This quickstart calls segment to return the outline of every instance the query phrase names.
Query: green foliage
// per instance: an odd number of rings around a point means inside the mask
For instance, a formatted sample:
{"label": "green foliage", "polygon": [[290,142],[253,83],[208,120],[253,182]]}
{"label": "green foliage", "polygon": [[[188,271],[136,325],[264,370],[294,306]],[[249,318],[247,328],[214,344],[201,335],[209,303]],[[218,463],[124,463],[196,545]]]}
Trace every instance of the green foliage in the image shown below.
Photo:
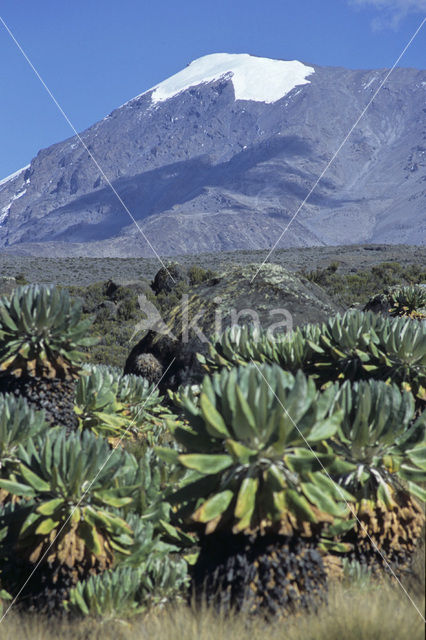
{"label": "green foliage", "polygon": [[50,429],[50,425],[46,421],[43,412],[37,412],[32,409],[22,397],[17,398],[11,394],[0,395],[0,475],[5,478],[10,470],[10,464],[17,460],[17,451],[20,444],[25,446],[28,441],[35,436],[40,435]]}
{"label": "green foliage", "polygon": [[314,374],[322,385],[331,380],[349,380],[353,381],[371,378],[408,385],[419,398],[423,397],[426,384],[426,323],[419,323],[406,318],[388,319],[371,312],[348,311],[345,315],[329,319],[321,328],[321,333],[318,342],[308,341],[315,353],[306,364],[308,372]]}
{"label": "green foliage", "polygon": [[138,568],[120,567],[106,572],[99,576],[90,577],[87,581],[79,583],[71,590],[67,608],[71,613],[79,615],[87,615],[100,618],[104,621],[112,619],[127,619],[157,605],[165,605],[168,601],[176,599],[188,582],[187,565],[182,558],[169,556],[159,557],[151,554]]}
{"label": "green foliage", "polygon": [[302,272],[304,277],[308,280],[317,284],[321,286],[327,285],[331,276],[337,272],[339,264],[336,262],[332,262],[328,267],[324,268],[320,268],[318,267],[314,270]]}
{"label": "green foliage", "polygon": [[426,287],[412,286],[406,286],[391,292],[390,297],[391,306],[390,310],[390,314],[394,316],[407,316],[415,318],[426,318],[426,314],[421,312],[426,310]]}
{"label": "green foliage", "polygon": [[79,562],[88,561],[91,566],[96,562],[105,567],[112,563],[115,551],[125,555],[133,541],[133,533],[128,523],[110,509],[119,509],[131,503],[134,487],[126,486],[122,478],[138,465],[133,457],[121,450],[111,451],[107,443],[90,433],[68,435],[63,431],[49,431],[43,440],[32,440],[19,449],[19,461],[14,477],[0,480],[0,486],[12,494],[26,499],[13,514],[12,525],[16,524],[16,518],[23,518],[17,536],[16,546],[31,562],[35,562],[47,552],[45,562],[58,561],[69,566]]}
{"label": "green foliage", "polygon": [[334,262],[325,268],[320,268],[310,271],[303,270],[298,274],[324,288],[338,302],[347,307],[357,303],[364,304],[374,295],[386,288],[394,286],[414,285],[426,281],[426,269],[422,266],[414,264],[407,265],[396,262],[386,262],[373,266],[369,269],[360,270],[355,273],[340,273],[338,263]]}
{"label": "green foliage", "polygon": [[213,271],[209,269],[205,270],[207,269],[194,264],[189,267],[188,271],[188,275],[190,283],[193,286],[200,284],[214,278],[217,274]]}
{"label": "green foliage", "polygon": [[66,609],[75,615],[88,615],[101,618],[106,621],[113,619],[124,619],[129,618],[144,611],[144,607],[139,600],[138,595],[142,573],[141,569],[134,569],[127,567],[119,567],[114,570],[105,572],[97,576],[92,576],[87,580],[79,583],[70,591],[69,600],[65,603]]}
{"label": "green foliage", "polygon": [[5,296],[0,298],[0,370],[17,375],[27,374],[51,377],[60,377],[75,373],[78,369],[83,356],[80,348],[93,344],[93,339],[88,336],[90,321],[81,319],[81,308],[76,302],[72,302],[67,292],[56,288],[42,285],[31,285],[16,288],[9,298]]}
{"label": "green foliage", "polygon": [[8,607],[13,599],[13,596],[6,590],[2,588],[0,588],[0,616],[3,616],[4,612],[4,609]]}
{"label": "green foliage", "polygon": [[[131,340],[136,323],[141,319],[141,311],[138,300],[138,289],[124,285],[115,285],[109,281],[95,283],[85,287],[69,287],[70,294],[80,299],[85,317],[93,316],[93,322],[90,331],[90,335],[98,337],[98,342],[90,348],[90,360],[95,364],[103,364],[123,368],[130,349],[134,344]],[[158,306],[154,293],[148,287],[144,293],[152,304]],[[116,312],[111,311],[104,303],[113,303]]]}
{"label": "green foliage", "polygon": [[347,382],[343,384],[335,398],[335,405],[343,410],[343,419],[332,441],[333,448],[338,456],[346,461],[346,469],[339,477],[339,482],[360,500],[379,500],[389,508],[394,507],[393,492],[405,486],[411,494],[422,500],[426,500],[426,492],[423,487],[426,480],[426,410],[415,420],[415,403],[412,394],[405,391],[401,392],[397,386],[374,380],[361,382],[351,385]]}
{"label": "green foliage", "polygon": [[367,590],[367,589],[371,590],[379,588],[379,585],[373,581],[373,577],[371,568],[360,564],[360,562],[356,560],[350,560],[347,558],[343,558],[343,578],[348,587],[356,587],[360,589]]}
{"label": "green foliage", "polygon": [[321,325],[321,331],[317,342],[310,341],[313,352],[309,366],[311,372],[316,374],[322,383],[326,383],[331,380],[355,380],[368,377],[373,370],[370,367],[372,359],[379,356],[378,348],[379,344],[378,332],[384,327],[387,321],[380,316],[371,312],[365,313],[357,311],[350,311],[345,314],[330,318],[325,324]]}
{"label": "green foliage", "polygon": [[277,364],[286,370],[293,372],[305,367],[311,359],[314,352],[310,345],[309,341],[318,342],[321,328],[317,325],[308,325],[302,328],[297,328],[290,334],[283,334],[273,335],[267,331],[251,325],[234,325],[224,331],[222,335],[213,337],[209,347],[209,356],[198,354],[198,359],[207,371],[214,371],[225,367],[229,369],[234,366],[244,365],[253,362],[260,364],[264,363]]}
{"label": "green foliage", "polygon": [[374,351],[370,371],[373,377],[385,380],[391,380],[399,384],[404,385],[411,389],[418,398],[426,399],[426,321],[417,322],[407,318],[400,318],[383,323],[377,330],[378,342],[377,355]]}
{"label": "green foliage", "polygon": [[160,310],[162,315],[165,315],[175,307],[178,305],[181,300],[183,295],[189,292],[189,285],[185,281],[181,281],[176,283],[171,291],[161,291],[157,294],[156,299],[157,304]]}
{"label": "green foliage", "polygon": [[188,390],[183,392],[180,401],[188,424],[176,424],[173,437],[186,449],[184,453],[162,449],[158,455],[174,460],[187,469],[191,470],[182,489],[175,494],[174,500],[182,506],[182,512],[191,516],[192,521],[207,524],[206,531],[211,532],[218,527],[229,528],[236,532],[276,525],[287,533],[308,523],[321,529],[334,522],[336,530],[349,511],[341,502],[343,496],[350,500],[352,496],[340,489],[322,473],[322,467],[333,463],[334,457],[322,443],[335,434],[342,418],[341,409],[331,407],[336,390],[334,386],[322,393],[316,390],[314,383],[299,372],[295,377],[276,366],[260,366],[250,365],[204,377],[198,398]]}
{"label": "green foliage", "polygon": [[128,417],[125,413],[125,406],[118,399],[118,376],[114,375],[115,371],[103,366],[93,366],[83,372],[77,383],[75,394],[75,411],[78,417],[80,429],[89,429],[97,435],[118,437],[126,434],[126,430],[131,426]]}
{"label": "green foliage", "polygon": [[319,387],[333,381],[357,380],[370,378],[393,381],[411,388],[418,398],[424,398],[426,382],[426,323],[404,318],[389,319],[372,312],[364,312],[352,310],[343,315],[339,314],[320,325],[306,325],[288,334],[274,338],[264,331],[242,327],[234,327],[225,331],[221,337],[212,339],[207,358],[200,356],[200,360],[208,370],[253,362],[277,363],[284,369],[293,372],[300,368],[307,374],[314,376]]}
{"label": "green foliage", "polygon": [[118,308],[118,319],[123,321],[136,320],[140,312],[137,296],[136,295],[131,297],[125,298],[120,304]]}
{"label": "green foliage", "polygon": [[76,386],[76,403],[75,410],[79,418],[80,429],[90,429],[97,435],[101,434],[112,437],[132,437],[150,433],[153,429],[162,430],[164,417],[170,413],[162,404],[158,390],[144,378],[132,375],[125,375],[117,368],[99,365],[86,367]]}

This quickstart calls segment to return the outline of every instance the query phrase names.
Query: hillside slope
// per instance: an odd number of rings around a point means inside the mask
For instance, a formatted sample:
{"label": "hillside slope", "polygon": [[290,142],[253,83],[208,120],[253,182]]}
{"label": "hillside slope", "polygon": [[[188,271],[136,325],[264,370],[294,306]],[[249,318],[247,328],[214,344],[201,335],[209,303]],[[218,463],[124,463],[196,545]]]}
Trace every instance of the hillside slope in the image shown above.
{"label": "hillside slope", "polygon": [[[199,59],[175,76],[130,101],[82,133],[82,139],[156,250],[162,255],[266,248],[273,245],[384,78],[386,70],[362,71],[322,67],[236,55],[218,54]],[[281,247],[374,242],[424,244],[426,236],[425,191],[426,178],[425,71],[396,68],[310,199],[280,242]],[[39,152],[29,166],[0,183],[0,248],[33,255],[152,256],[151,250],[76,136]]]}

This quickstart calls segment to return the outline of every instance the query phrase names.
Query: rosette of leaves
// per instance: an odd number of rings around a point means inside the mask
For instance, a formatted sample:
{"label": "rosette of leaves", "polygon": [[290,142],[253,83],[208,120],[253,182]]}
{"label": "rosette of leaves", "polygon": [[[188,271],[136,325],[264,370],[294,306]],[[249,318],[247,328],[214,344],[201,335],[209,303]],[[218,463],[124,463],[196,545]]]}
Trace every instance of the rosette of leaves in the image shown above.
{"label": "rosette of leaves", "polygon": [[198,359],[207,371],[211,372],[225,368],[229,369],[235,366],[245,365],[254,362],[258,364],[267,363],[271,364],[276,363],[288,371],[295,372],[299,369],[307,369],[311,361],[312,351],[309,341],[317,342],[320,332],[320,325],[307,325],[301,328],[297,328],[289,334],[273,334],[256,326],[250,325],[234,325],[227,329],[220,336],[216,336],[210,341],[208,357],[198,353]]}
{"label": "rosette of leaves", "polygon": [[225,612],[232,608],[253,613],[262,612],[268,615],[289,613],[300,606],[311,607],[323,591],[327,575],[317,546],[340,545],[334,538],[354,526],[346,500],[352,500],[351,494],[331,480],[324,471],[336,460],[327,442],[336,432],[342,417],[341,408],[332,406],[336,386],[320,393],[313,382],[300,371],[294,376],[275,365],[250,364],[205,377],[197,395],[190,390],[182,391],[180,404],[187,422],[175,424],[174,435],[183,451],[158,450],[161,456],[181,465],[187,472],[181,487],[170,498],[178,507],[178,515],[200,533],[200,552],[193,570],[195,593],[204,593],[207,601]]}
{"label": "rosette of leaves", "polygon": [[79,582],[70,590],[69,598],[65,603],[65,607],[71,614],[79,616],[89,616],[102,619],[103,623],[113,620],[119,620],[128,619],[143,612],[144,608],[138,597],[139,588],[143,573],[141,569],[128,567],[119,567],[113,570],[106,571],[102,574],[90,577],[86,580]]}
{"label": "rosette of leaves", "polygon": [[314,353],[311,371],[315,371],[320,384],[325,384],[332,379],[343,382],[347,380],[354,381],[371,378],[386,381],[393,381],[410,388],[419,399],[426,399],[426,321],[414,322],[408,318],[399,318],[391,319],[369,312],[350,311],[343,315],[329,320],[322,328],[320,338],[317,343],[309,341]]}
{"label": "rosette of leaves", "polygon": [[131,528],[114,509],[119,510],[131,503],[133,487],[125,486],[121,483],[121,478],[129,468],[137,464],[132,456],[121,450],[111,451],[107,443],[90,433],[66,435],[64,431],[48,432],[44,439],[32,440],[19,449],[19,460],[14,479],[0,479],[0,486],[16,496],[26,498],[21,507],[11,512],[9,525],[13,533],[15,553],[32,564],[40,562],[52,569],[63,569],[72,582],[91,573],[97,573],[111,566],[117,553],[127,554],[134,540]]}
{"label": "rosette of leaves", "polygon": [[75,399],[75,411],[79,420],[80,429],[89,429],[97,435],[101,434],[108,437],[117,438],[124,436],[130,438],[145,432],[149,432],[156,427],[160,430],[163,426],[163,419],[169,412],[161,403],[158,390],[145,379],[137,376],[129,375],[123,375],[119,369],[100,365],[86,367],[76,386]]}
{"label": "rosette of leaves", "polygon": [[361,312],[352,310],[342,315],[338,314],[322,325],[320,333],[316,341],[308,340],[313,351],[312,360],[312,370],[318,378],[320,385],[331,381],[353,381],[373,377],[373,373],[376,369],[375,361],[380,355],[380,341],[378,333],[388,321],[381,316],[372,312]]}
{"label": "rosette of leaves", "polygon": [[[126,619],[144,612],[151,607],[177,598],[188,585],[189,578],[187,562],[178,554],[179,548],[164,541],[158,529],[159,521],[159,513],[154,513],[147,503],[142,517],[131,512],[126,519],[134,534],[134,543],[129,549],[129,555],[118,555],[116,568],[78,583],[70,592],[68,600],[65,604],[66,609],[75,615],[87,615],[101,618],[105,621],[112,619]],[[146,485],[157,486],[154,478],[149,474],[145,474],[147,478]],[[154,500],[158,501],[158,495]]]}
{"label": "rosette of leaves", "polygon": [[44,285],[29,285],[17,287],[9,297],[4,296],[0,297],[0,371],[17,376],[27,375],[48,378],[65,378],[75,376],[85,355],[81,350],[93,344],[95,340],[89,336],[90,320],[82,320],[81,307],[76,301],[72,301],[66,290]]}
{"label": "rosette of leaves", "polygon": [[331,406],[337,389],[333,387],[324,392],[317,391],[314,382],[299,372],[295,377],[276,366],[250,365],[204,377],[196,402],[190,394],[182,394],[182,406],[188,424],[177,424],[173,435],[185,451],[181,453],[167,449],[157,449],[160,455],[179,464],[190,471],[182,488],[174,495],[174,501],[181,505],[181,513],[186,514],[192,522],[203,524],[206,534],[222,528],[235,533],[265,530],[272,526],[287,536],[298,530],[312,536],[312,531],[330,529],[334,535],[342,524],[343,530],[347,525],[348,506],[343,501],[351,498],[349,493],[341,491],[321,470],[334,460],[324,442],[334,435],[342,417],[341,408]]}
{"label": "rosette of leaves", "polygon": [[31,408],[23,398],[16,397],[10,394],[0,395],[0,475],[6,477],[8,472],[13,468],[13,464],[17,461],[17,453],[19,445],[25,445],[30,439],[47,431],[50,427],[46,421],[43,412],[35,411]]}
{"label": "rosette of leaves", "polygon": [[143,377],[130,374],[124,375],[122,373],[119,380],[118,393],[119,400],[124,403],[132,421],[135,424],[139,434],[149,435],[153,430],[157,434],[164,431],[164,423],[165,419],[172,419],[173,417],[170,411],[163,403],[159,392],[156,386]]}
{"label": "rosette of leaves", "polygon": [[125,434],[130,425],[130,421],[125,406],[118,398],[118,391],[119,377],[115,371],[103,366],[84,367],[85,368],[77,383],[75,391],[75,405],[74,410],[78,417],[79,426],[80,430],[89,430],[98,435],[103,435],[107,437],[119,437]]}
{"label": "rosette of leaves", "polygon": [[357,549],[378,557],[377,549],[390,560],[405,561],[411,554],[424,526],[424,514],[416,499],[424,501],[426,497],[424,486],[426,478],[426,411],[416,418],[414,398],[411,393],[399,390],[397,385],[376,381],[364,381],[352,385],[345,383],[336,396],[335,403],[344,410],[343,418],[331,444],[339,458],[345,460],[345,471],[342,466],[336,478],[356,499],[358,519],[355,528]]}
{"label": "rosette of leaves", "polygon": [[390,293],[389,298],[390,307],[389,312],[391,316],[407,316],[411,318],[420,319],[426,318],[426,288],[421,286],[412,286],[402,287]]}
{"label": "rosette of leaves", "polygon": [[70,592],[69,600],[66,604],[66,608],[73,614],[89,616],[102,619],[103,622],[111,620],[125,620],[142,613],[153,607],[160,605],[164,606],[167,602],[176,600],[188,584],[188,575],[186,562],[182,558],[168,555],[162,557],[155,554],[145,557],[144,562],[136,568],[124,566],[120,566],[113,570],[107,571],[100,575],[90,577],[86,581],[78,583]]}
{"label": "rosette of leaves", "polygon": [[373,377],[395,382],[413,391],[414,395],[421,401],[426,401],[426,320],[419,322],[415,322],[408,318],[398,318],[386,322],[378,329],[379,347],[378,351],[374,353],[374,358],[368,370]]}

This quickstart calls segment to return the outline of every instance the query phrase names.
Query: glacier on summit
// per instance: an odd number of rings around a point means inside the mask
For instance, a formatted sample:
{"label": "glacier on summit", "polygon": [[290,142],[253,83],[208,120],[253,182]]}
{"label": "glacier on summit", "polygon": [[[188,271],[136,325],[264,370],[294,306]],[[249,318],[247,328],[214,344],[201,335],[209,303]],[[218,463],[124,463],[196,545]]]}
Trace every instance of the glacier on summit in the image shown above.
{"label": "glacier on summit", "polygon": [[306,78],[315,72],[313,68],[305,65],[297,60],[291,61],[277,60],[253,56],[246,54],[235,54],[219,53],[205,56],[193,61],[184,69],[149,90],[153,92],[151,98],[154,103],[165,101],[188,89],[193,86],[209,83],[228,75],[233,83],[236,100],[248,100],[269,103],[278,101],[297,86],[309,83]]}

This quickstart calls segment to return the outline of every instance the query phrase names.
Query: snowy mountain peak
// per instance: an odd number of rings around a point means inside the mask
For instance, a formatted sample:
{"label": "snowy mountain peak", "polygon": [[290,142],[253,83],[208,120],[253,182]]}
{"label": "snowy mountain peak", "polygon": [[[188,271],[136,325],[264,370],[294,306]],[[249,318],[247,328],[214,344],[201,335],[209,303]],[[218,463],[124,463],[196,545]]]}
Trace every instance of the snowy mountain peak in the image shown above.
{"label": "snowy mountain peak", "polygon": [[226,76],[231,78],[234,88],[236,100],[247,100],[268,103],[272,103],[281,99],[295,87],[310,82],[305,78],[314,73],[314,69],[305,65],[298,61],[286,61],[257,57],[246,54],[235,54],[219,53],[204,56],[190,63],[186,68],[157,85],[150,90],[153,103],[162,102],[171,98],[193,86],[211,82]]}

